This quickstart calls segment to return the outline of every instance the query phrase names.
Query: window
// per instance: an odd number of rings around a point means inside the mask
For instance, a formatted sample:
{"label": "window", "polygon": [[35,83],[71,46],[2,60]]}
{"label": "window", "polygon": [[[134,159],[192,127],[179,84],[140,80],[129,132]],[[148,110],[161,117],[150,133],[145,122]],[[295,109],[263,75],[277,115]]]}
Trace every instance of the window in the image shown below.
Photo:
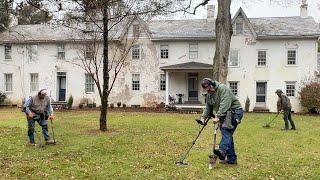
{"label": "window", "polygon": [[166,89],[166,78],[165,74],[160,74],[160,89],[161,91],[165,91]]}
{"label": "window", "polygon": [[38,54],[37,51],[38,53],[37,49],[37,45],[29,45],[27,48],[28,52],[28,56],[29,62],[36,61],[37,59]]}
{"label": "window", "polygon": [[317,70],[320,71],[320,53],[318,53],[317,56]]}
{"label": "window", "polygon": [[87,73],[86,75],[85,73],[85,92],[88,93],[94,92],[94,81],[92,77],[92,75]]}
{"label": "window", "polygon": [[196,43],[193,43],[189,44],[189,58],[192,59],[197,59],[198,57],[198,44]]}
{"label": "window", "polygon": [[295,96],[295,82],[286,82],[286,95],[289,96]]}
{"label": "window", "polygon": [[229,84],[230,90],[231,90],[233,94],[237,96],[238,94],[238,82],[234,82],[230,81]]}
{"label": "window", "polygon": [[236,24],[234,25],[236,25],[235,29],[235,33],[236,35],[243,34],[243,22],[236,22]]}
{"label": "window", "polygon": [[65,48],[64,44],[59,44],[57,45],[58,59],[65,59]]}
{"label": "window", "polygon": [[132,74],[132,90],[136,91],[140,90],[140,74]]}
{"label": "window", "polygon": [[296,63],[296,54],[297,56],[296,50],[288,50],[287,53],[287,64],[290,65],[295,65]]}
{"label": "window", "polygon": [[139,37],[140,31],[140,29],[139,24],[134,24],[133,27],[133,33],[134,37]]}
{"label": "window", "polygon": [[259,50],[258,53],[258,66],[266,66],[266,51],[264,50]]}
{"label": "window", "polygon": [[5,86],[5,91],[8,92],[12,91],[13,89],[12,81],[13,83],[12,78],[12,74],[4,74]]}
{"label": "window", "polygon": [[169,49],[168,45],[160,45],[160,55],[161,59],[168,59],[169,51],[168,47]]}
{"label": "window", "polygon": [[94,58],[94,49],[93,44],[88,44],[86,45],[85,58],[87,60],[93,60]]}
{"label": "window", "polygon": [[31,73],[30,76],[30,92],[33,92],[38,90],[39,89],[38,80],[38,73]]}
{"label": "window", "polygon": [[230,51],[229,60],[229,66],[234,67],[239,65],[238,60],[239,62],[238,50],[232,50]]}
{"label": "window", "polygon": [[140,59],[140,45],[133,45],[132,48],[132,59]]}
{"label": "window", "polygon": [[12,54],[11,45],[4,45],[5,51],[5,60],[11,60],[12,58]]}

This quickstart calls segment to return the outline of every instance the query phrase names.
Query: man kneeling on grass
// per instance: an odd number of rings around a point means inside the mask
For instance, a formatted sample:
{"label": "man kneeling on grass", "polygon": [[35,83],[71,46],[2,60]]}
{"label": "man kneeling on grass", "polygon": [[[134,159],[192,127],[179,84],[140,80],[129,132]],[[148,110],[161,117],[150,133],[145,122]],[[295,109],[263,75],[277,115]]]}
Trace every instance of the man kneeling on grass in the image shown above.
{"label": "man kneeling on grass", "polygon": [[38,95],[30,97],[25,103],[23,112],[24,111],[25,112],[27,117],[28,127],[29,145],[35,145],[34,133],[35,131],[35,122],[39,122],[37,123],[42,127],[42,131],[46,144],[54,144],[54,141],[50,140],[47,123],[47,119],[53,120],[54,118],[53,113],[53,109],[51,105],[50,99],[47,95],[47,91],[46,89],[42,89],[36,94]]}
{"label": "man kneeling on grass", "polygon": [[201,119],[203,121],[208,118],[211,113],[215,114],[215,118],[213,120],[214,123],[219,123],[219,125],[222,136],[220,143],[219,148],[214,150],[214,154],[218,156],[222,163],[233,164],[237,164],[237,156],[235,150],[233,136],[238,124],[240,123],[243,116],[243,111],[240,102],[227,86],[223,84],[208,78],[204,78],[201,85],[202,85],[203,90],[207,91],[206,100],[206,106],[204,109]]}

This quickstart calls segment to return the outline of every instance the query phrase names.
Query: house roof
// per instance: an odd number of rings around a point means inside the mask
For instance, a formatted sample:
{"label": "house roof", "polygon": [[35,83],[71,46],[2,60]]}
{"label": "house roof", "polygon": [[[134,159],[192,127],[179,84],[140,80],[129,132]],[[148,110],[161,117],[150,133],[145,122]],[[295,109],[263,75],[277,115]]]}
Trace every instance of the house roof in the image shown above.
{"label": "house roof", "polygon": [[160,67],[160,69],[165,70],[195,70],[193,69],[200,70],[212,70],[213,68],[212,64],[208,64],[196,62],[186,62],[188,63],[183,63],[171,65],[165,66]]}

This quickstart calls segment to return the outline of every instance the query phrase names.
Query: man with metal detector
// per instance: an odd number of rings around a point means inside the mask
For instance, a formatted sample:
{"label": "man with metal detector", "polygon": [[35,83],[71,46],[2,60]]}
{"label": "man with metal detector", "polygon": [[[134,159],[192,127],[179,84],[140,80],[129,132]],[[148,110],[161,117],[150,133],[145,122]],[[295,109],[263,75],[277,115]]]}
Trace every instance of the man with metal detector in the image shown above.
{"label": "man with metal detector", "polygon": [[28,125],[28,129],[29,145],[35,145],[34,133],[35,131],[35,122],[39,122],[37,123],[42,127],[42,131],[45,141],[47,145],[51,144],[55,144],[55,141],[50,139],[47,122],[46,120],[51,119],[51,123],[54,118],[53,113],[53,108],[52,108],[49,96],[47,96],[47,91],[46,89],[42,89],[34,96],[32,96],[25,102],[23,111],[26,113]]}
{"label": "man with metal detector", "polygon": [[214,155],[218,156],[221,162],[229,164],[237,164],[237,156],[235,150],[233,136],[238,124],[240,123],[243,116],[243,110],[239,101],[229,88],[226,85],[208,78],[204,78],[201,85],[202,85],[203,90],[207,91],[206,100],[206,106],[201,117],[200,125],[206,119],[208,118],[210,114],[214,114],[215,116],[213,119],[214,124],[218,123],[222,136],[219,146],[219,149],[214,149]]}
{"label": "man with metal detector", "polygon": [[290,122],[291,126],[291,130],[296,130],[296,128],[291,116],[291,111],[292,105],[291,107],[290,99],[283,93],[281,89],[277,89],[275,93],[278,95],[277,108],[279,114],[282,110],[284,113],[284,114],[283,118],[285,122],[285,128],[282,130],[289,130],[289,125],[288,121]]}

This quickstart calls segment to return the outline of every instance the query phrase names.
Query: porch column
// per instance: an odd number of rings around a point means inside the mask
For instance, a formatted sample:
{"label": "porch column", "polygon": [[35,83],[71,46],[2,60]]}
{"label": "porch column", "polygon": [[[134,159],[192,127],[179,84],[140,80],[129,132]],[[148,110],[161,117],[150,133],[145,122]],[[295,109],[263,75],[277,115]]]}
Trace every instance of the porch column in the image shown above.
{"label": "porch column", "polygon": [[166,77],[166,93],[165,97],[166,95],[166,100],[165,104],[168,105],[169,105],[169,72],[167,71],[165,71]]}

